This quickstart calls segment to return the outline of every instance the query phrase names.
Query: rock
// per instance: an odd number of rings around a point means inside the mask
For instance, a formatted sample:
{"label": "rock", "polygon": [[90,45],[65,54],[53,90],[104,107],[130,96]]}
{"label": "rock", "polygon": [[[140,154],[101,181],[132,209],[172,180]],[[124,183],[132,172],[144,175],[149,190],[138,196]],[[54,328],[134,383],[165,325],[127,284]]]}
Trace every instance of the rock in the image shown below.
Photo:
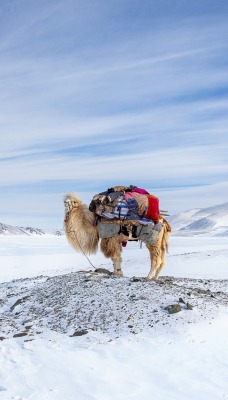
{"label": "rock", "polygon": [[179,301],[179,303],[181,303],[185,304],[185,302],[180,296]]}
{"label": "rock", "polygon": [[27,335],[27,332],[21,332],[19,333],[18,333],[14,335],[13,334],[13,338],[15,338],[22,337]]}
{"label": "rock", "polygon": [[12,307],[11,305],[10,311],[12,311],[19,305],[29,298],[29,296],[26,296],[22,298],[17,300],[13,305]]}
{"label": "rock", "polygon": [[102,274],[113,275],[111,274],[113,273],[108,270],[104,268],[97,268],[97,270],[96,268],[94,272],[96,273],[100,273]]}
{"label": "rock", "polygon": [[192,310],[193,310],[193,306],[191,304],[187,303],[187,305],[186,303],[187,309]]}
{"label": "rock", "polygon": [[70,337],[82,336],[88,333],[88,331],[86,330],[83,330],[79,331],[75,331],[72,336],[71,334]]}
{"label": "rock", "polygon": [[5,337],[0,336],[0,341],[2,341],[6,339]]}
{"label": "rock", "polygon": [[181,311],[182,309],[180,305],[181,304],[174,304],[167,306],[166,309],[167,310],[169,314],[173,314]]}
{"label": "rock", "polygon": [[140,282],[140,279],[135,277],[133,277],[132,280],[132,282]]}

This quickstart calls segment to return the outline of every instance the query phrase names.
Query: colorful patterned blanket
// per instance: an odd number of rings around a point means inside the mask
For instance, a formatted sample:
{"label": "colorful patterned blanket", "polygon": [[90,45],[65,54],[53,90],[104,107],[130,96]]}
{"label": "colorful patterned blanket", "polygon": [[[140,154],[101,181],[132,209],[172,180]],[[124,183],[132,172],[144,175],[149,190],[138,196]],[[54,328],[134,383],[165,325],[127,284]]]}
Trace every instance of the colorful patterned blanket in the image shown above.
{"label": "colorful patterned blanket", "polygon": [[149,224],[151,221],[158,222],[160,216],[159,213],[159,200],[157,197],[150,194],[144,189],[139,188],[136,186],[132,185],[130,186],[116,186],[94,196],[89,206],[90,211],[94,212],[97,216],[105,218],[110,220],[114,219],[127,220],[135,220],[142,224]]}

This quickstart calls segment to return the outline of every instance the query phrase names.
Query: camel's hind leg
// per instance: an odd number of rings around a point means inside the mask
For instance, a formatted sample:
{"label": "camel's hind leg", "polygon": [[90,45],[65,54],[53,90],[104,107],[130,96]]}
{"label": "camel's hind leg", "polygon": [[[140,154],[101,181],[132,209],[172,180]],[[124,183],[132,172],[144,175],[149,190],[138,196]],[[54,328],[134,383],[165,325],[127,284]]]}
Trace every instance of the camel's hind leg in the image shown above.
{"label": "camel's hind leg", "polygon": [[101,240],[101,244],[100,246],[101,250],[105,256],[105,257],[110,258],[112,259],[114,270],[114,275],[123,276],[123,273],[121,269],[122,258],[121,257],[122,246],[117,237],[112,237],[110,238],[106,238]]}
{"label": "camel's hind leg", "polygon": [[165,251],[164,249],[160,249],[159,254],[157,255],[152,251],[150,251],[151,264],[151,268],[147,278],[148,280],[152,279],[157,280],[165,263]]}
{"label": "camel's hind leg", "polygon": [[165,252],[168,251],[168,245],[169,233],[171,229],[168,224],[164,225],[163,229],[160,234],[158,238],[157,242],[154,246],[148,245],[146,246],[149,250],[150,254],[151,266],[150,271],[147,277],[148,280],[153,279],[157,280],[165,263]]}
{"label": "camel's hind leg", "polygon": [[146,245],[149,250],[150,254],[150,259],[151,265],[149,273],[147,277],[148,280],[155,279],[155,280],[157,279],[162,268],[164,264],[164,261],[162,262],[161,252],[160,249],[157,249],[153,246]]}

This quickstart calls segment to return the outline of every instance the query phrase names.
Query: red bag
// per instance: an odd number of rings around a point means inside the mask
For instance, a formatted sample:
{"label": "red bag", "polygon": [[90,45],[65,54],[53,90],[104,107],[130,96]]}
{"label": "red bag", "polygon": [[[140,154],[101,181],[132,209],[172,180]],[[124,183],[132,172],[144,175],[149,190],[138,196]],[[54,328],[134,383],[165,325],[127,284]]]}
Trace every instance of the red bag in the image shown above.
{"label": "red bag", "polygon": [[158,222],[159,218],[160,218],[159,211],[159,199],[156,197],[152,195],[148,195],[148,209],[145,217],[154,221]]}

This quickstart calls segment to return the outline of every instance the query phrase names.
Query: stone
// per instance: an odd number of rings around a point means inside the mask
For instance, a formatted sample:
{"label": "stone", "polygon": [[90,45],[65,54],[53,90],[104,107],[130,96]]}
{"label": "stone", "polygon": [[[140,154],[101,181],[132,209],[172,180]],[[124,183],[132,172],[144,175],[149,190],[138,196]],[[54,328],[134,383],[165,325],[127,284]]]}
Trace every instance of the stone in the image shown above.
{"label": "stone", "polygon": [[13,305],[12,307],[11,305],[10,311],[12,311],[19,305],[25,301],[30,297],[28,296],[26,296],[22,298],[17,300]]}
{"label": "stone", "polygon": [[82,336],[88,333],[88,331],[86,330],[83,330],[79,331],[75,331],[72,336],[71,334],[70,337]]}
{"label": "stone", "polygon": [[24,337],[22,336],[27,336],[27,332],[21,332],[19,333],[15,334],[14,333],[13,338]]}
{"label": "stone", "polygon": [[181,304],[173,304],[166,307],[166,308],[169,314],[172,314],[182,311],[182,309],[180,305]]}
{"label": "stone", "polygon": [[108,270],[104,268],[98,268],[93,272],[98,273],[106,274],[109,275],[113,275],[111,274],[113,273]]}
{"label": "stone", "polygon": [[140,279],[135,277],[133,277],[132,280],[132,282],[140,282]]}

